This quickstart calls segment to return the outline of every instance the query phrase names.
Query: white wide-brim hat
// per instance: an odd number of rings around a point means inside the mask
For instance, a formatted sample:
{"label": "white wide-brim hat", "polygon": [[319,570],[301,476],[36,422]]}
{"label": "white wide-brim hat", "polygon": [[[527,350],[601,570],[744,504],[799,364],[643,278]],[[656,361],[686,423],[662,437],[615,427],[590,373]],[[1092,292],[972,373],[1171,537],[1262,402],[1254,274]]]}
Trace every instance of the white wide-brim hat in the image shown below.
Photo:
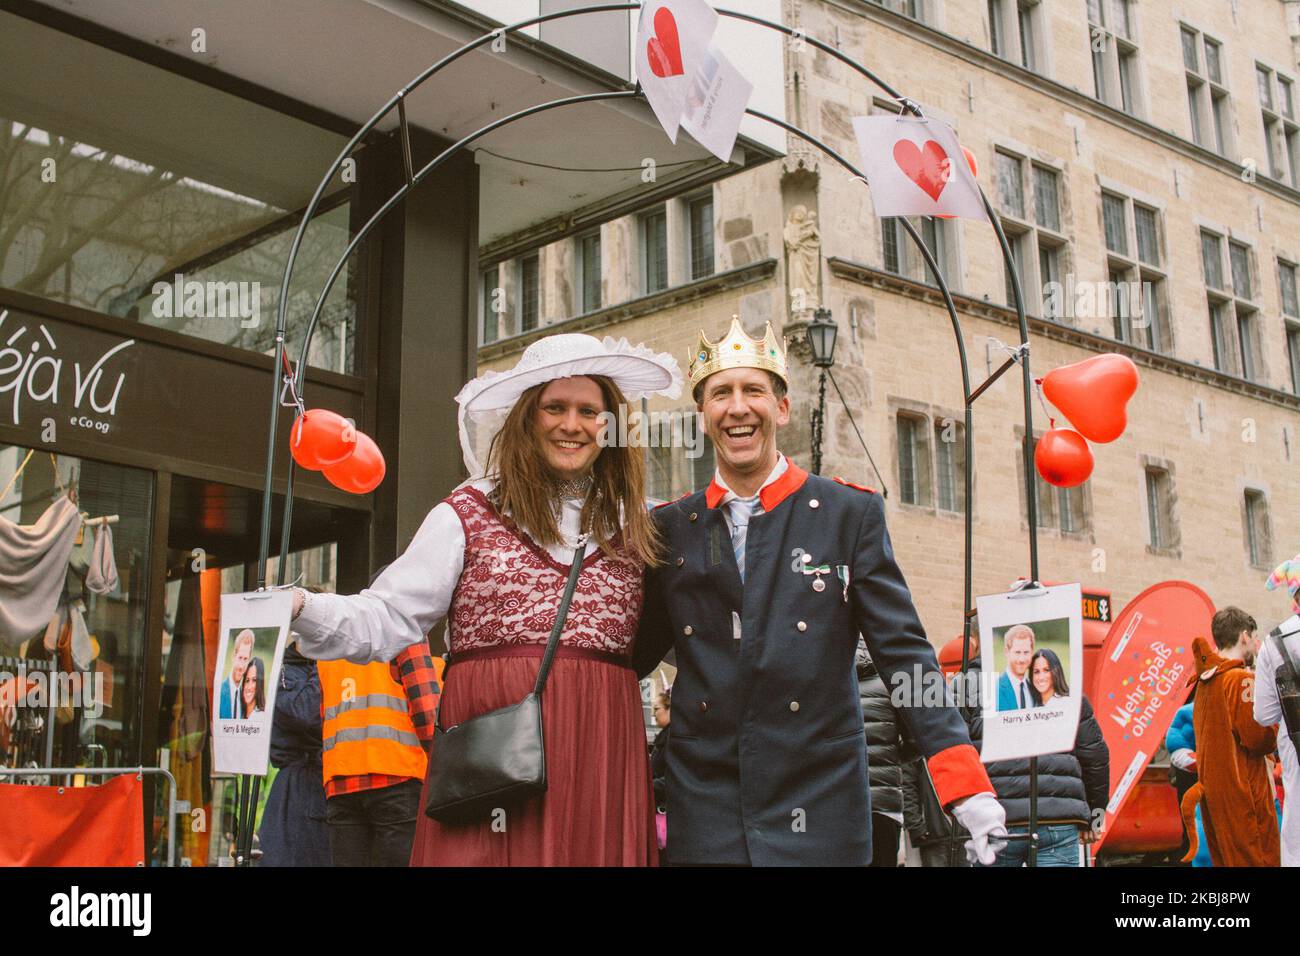
{"label": "white wide-brim hat", "polygon": [[529,388],[555,380],[575,376],[598,375],[609,377],[630,402],[655,395],[676,399],[681,395],[682,374],[676,361],[669,353],[657,353],[644,345],[631,345],[625,337],[617,340],[607,336],[603,339],[580,333],[563,333],[545,337],[530,345],[514,368],[504,371],[488,371],[467,383],[457,395],[459,435],[465,463],[471,477],[478,475],[481,470],[468,438],[465,419],[483,417],[510,409]]}

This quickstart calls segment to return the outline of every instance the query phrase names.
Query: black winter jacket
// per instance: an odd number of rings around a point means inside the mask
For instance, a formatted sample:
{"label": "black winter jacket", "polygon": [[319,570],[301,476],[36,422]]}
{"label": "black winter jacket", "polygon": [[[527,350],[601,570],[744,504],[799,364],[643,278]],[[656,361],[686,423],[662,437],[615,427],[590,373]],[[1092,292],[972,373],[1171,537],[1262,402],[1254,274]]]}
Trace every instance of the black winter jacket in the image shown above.
{"label": "black winter jacket", "polygon": [[868,773],[872,813],[903,813],[901,743],[897,716],[890,702],[889,690],[869,656],[864,642],[860,638],[855,659],[868,753]]}
{"label": "black winter jacket", "polygon": [[[1083,696],[1074,749],[1066,753],[1043,755],[1038,758],[1038,820],[1043,823],[1075,822],[1082,826],[1092,825],[1094,811],[1105,807],[1108,801],[1109,779],[1109,751],[1088,698]],[[1029,759],[1023,758],[988,763],[986,769],[1006,813],[1008,825],[1027,823],[1029,818]],[[979,689],[972,694],[976,699],[975,707],[968,716],[971,738],[978,749],[982,741],[982,712],[978,706]],[[975,686],[982,682],[972,681]]]}
{"label": "black winter jacket", "polygon": [[653,790],[657,808],[664,808],[666,803],[667,747],[670,737],[671,723],[658,732],[651,746],[650,757]]}

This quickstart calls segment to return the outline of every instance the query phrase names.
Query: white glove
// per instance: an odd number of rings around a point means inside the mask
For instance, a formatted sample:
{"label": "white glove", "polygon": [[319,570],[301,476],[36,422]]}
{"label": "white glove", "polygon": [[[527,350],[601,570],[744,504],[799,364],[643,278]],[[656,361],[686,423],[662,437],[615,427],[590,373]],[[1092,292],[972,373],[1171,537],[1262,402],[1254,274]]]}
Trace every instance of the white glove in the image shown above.
{"label": "white glove", "polygon": [[952,808],[953,816],[972,836],[965,844],[968,861],[973,864],[991,865],[995,860],[996,855],[1008,846],[1004,839],[1008,834],[1004,809],[992,793],[985,792],[973,795]]}
{"label": "white glove", "polygon": [[1195,773],[1197,760],[1195,751],[1189,748],[1181,748],[1171,753],[1170,758],[1172,764],[1179,769],[1190,772]]}

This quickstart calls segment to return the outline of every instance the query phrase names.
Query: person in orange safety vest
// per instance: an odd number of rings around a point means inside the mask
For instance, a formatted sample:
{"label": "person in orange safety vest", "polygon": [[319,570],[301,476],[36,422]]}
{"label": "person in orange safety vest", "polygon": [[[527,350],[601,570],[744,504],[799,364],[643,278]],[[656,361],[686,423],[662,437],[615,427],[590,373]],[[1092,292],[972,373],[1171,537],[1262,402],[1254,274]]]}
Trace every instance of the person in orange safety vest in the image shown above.
{"label": "person in orange safety vest", "polygon": [[322,699],[322,758],[332,862],[336,866],[406,866],[409,860],[417,819],[419,798],[442,684],[442,658],[432,658],[428,643],[410,646],[392,662],[361,665],[342,660],[318,662]]}

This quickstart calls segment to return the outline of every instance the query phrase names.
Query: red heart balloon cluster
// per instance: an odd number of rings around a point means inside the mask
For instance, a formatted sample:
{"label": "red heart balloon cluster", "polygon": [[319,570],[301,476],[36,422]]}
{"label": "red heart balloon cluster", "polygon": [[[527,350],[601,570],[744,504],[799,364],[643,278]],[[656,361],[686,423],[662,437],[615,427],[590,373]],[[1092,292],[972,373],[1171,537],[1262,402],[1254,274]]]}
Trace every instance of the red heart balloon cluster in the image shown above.
{"label": "red heart balloon cluster", "polygon": [[1045,481],[1057,487],[1074,487],[1086,481],[1094,468],[1094,458],[1085,439],[1076,431],[1063,428],[1051,428],[1037,442],[1034,454],[1036,468]]}
{"label": "red heart balloon cluster", "polygon": [[324,409],[310,409],[296,419],[290,433],[290,452],[296,463],[305,469],[321,471],[330,483],[344,491],[356,494],[365,494],[374,490],[383,480],[386,470],[385,459],[372,438],[356,429],[353,423],[334,412]]}
{"label": "red heart balloon cluster", "polygon": [[1040,475],[1049,483],[1059,487],[1074,487],[1087,480],[1093,468],[1093,457],[1087,442],[1109,443],[1121,436],[1127,425],[1126,405],[1138,387],[1138,373],[1135,364],[1125,356],[1108,353],[1053,370],[1041,380],[1044,395],[1070,422],[1076,430],[1052,427],[1039,441],[1035,453],[1035,463]]}

